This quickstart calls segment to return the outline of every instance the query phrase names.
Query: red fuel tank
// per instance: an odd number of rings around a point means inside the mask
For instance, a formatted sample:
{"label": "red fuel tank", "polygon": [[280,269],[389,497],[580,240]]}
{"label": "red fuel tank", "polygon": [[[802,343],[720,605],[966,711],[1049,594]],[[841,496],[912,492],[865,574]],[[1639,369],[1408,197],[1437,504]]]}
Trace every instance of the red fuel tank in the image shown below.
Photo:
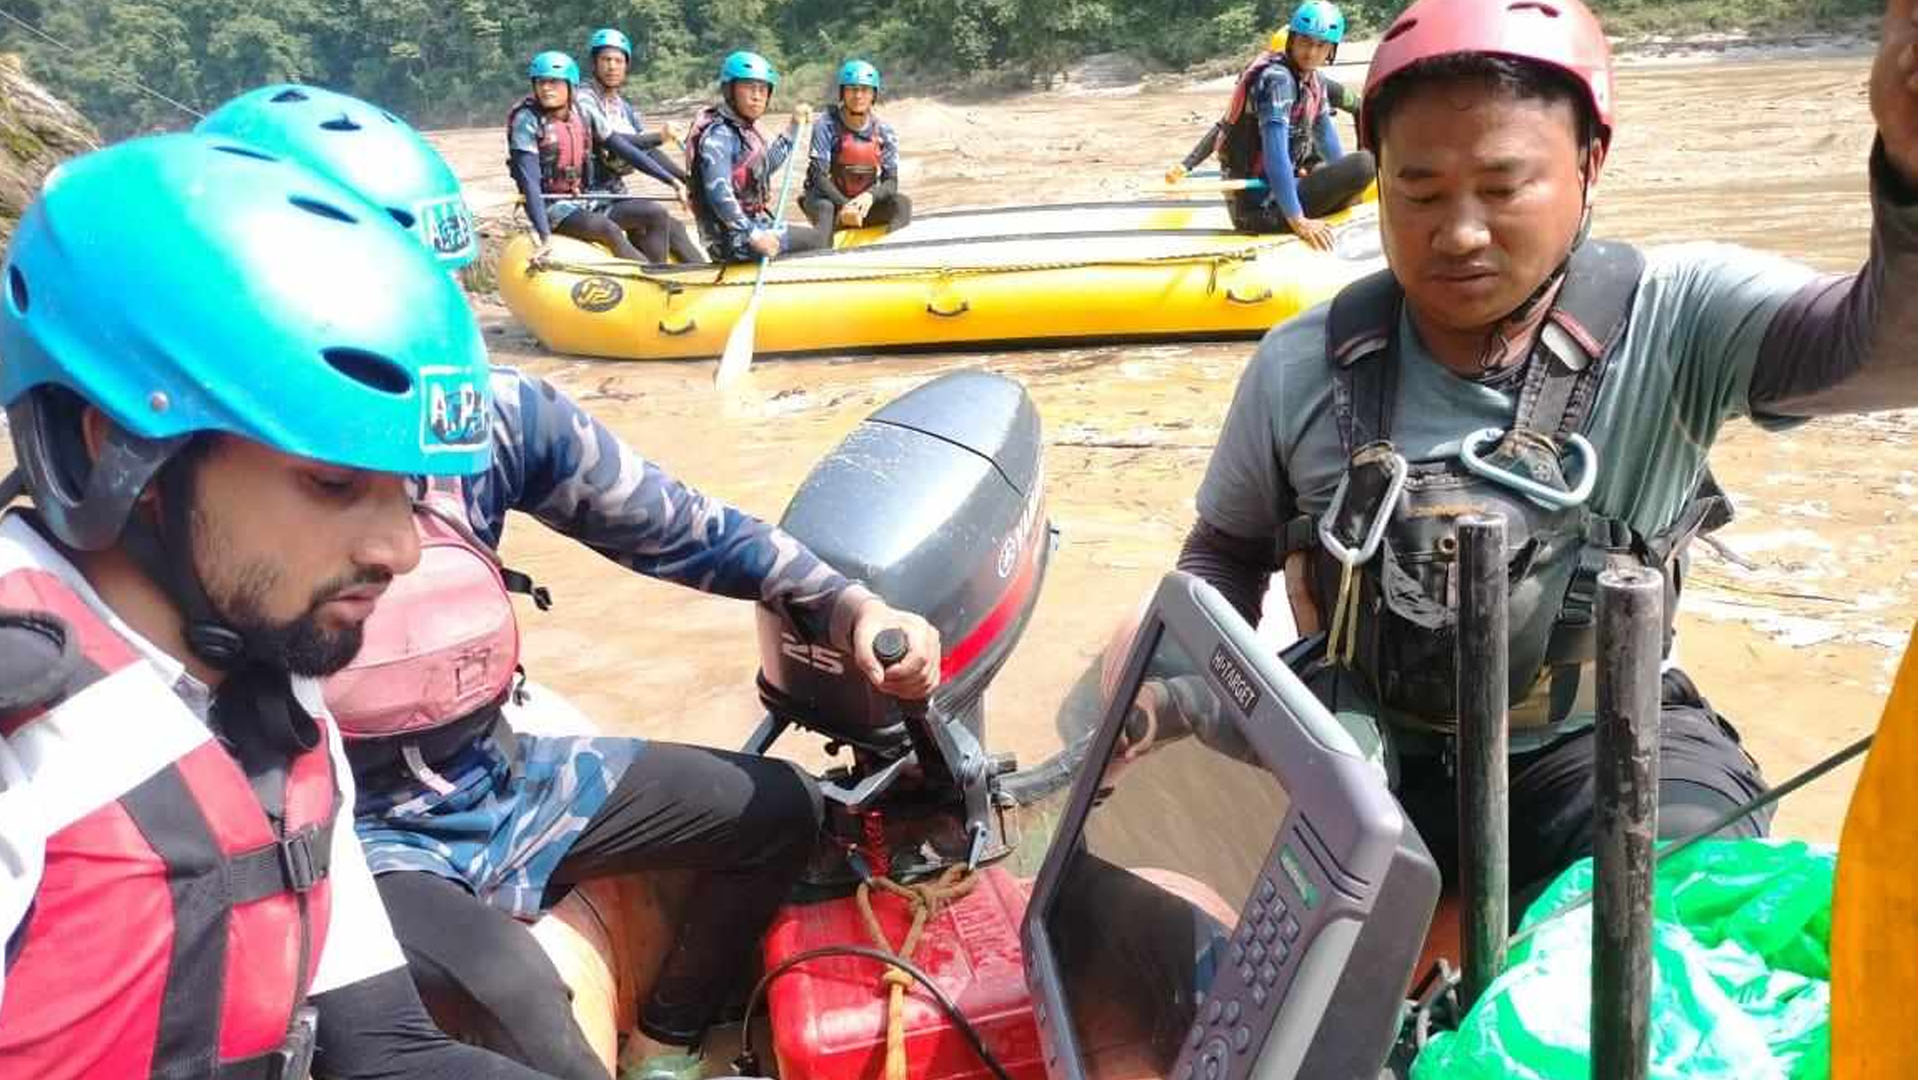
{"label": "red fuel tank", "polygon": [[[994,866],[980,871],[974,889],[930,920],[911,959],[955,1001],[1015,1080],[1047,1080],[1022,962],[1018,929],[1032,886]],[[882,967],[872,960],[849,957],[812,960],[777,978],[768,991],[771,1026],[781,1080],[883,1080],[888,993],[881,983]],[[904,1009],[909,1080],[984,1080],[991,1075],[939,1007],[917,984],[908,993]],[[788,905],[780,911],[764,943],[767,968],[806,950],[835,944],[874,945],[852,896],[820,903]],[[893,945],[899,945],[911,924],[910,908],[901,898],[875,891],[872,898],[875,914]]]}

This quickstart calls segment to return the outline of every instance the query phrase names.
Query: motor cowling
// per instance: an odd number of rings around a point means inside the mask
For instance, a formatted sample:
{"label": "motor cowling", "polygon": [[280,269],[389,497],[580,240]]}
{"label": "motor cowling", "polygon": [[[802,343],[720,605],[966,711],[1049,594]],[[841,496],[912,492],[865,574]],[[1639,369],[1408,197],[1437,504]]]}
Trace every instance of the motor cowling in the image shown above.
{"label": "motor cowling", "polygon": [[[861,581],[895,607],[919,613],[940,631],[943,647],[942,684],[931,702],[935,714],[958,719],[980,737],[982,694],[1020,637],[1036,601],[1050,554],[1052,534],[1045,515],[1039,415],[1022,385],[1008,378],[982,372],[955,372],[936,379],[887,404],[858,425],[803,481],[779,524],[840,572]],[[888,757],[904,752],[907,737],[896,704],[873,688],[846,655],[822,642],[809,642],[782,613],[762,606],[758,616],[762,663],[758,687],[772,716]]]}

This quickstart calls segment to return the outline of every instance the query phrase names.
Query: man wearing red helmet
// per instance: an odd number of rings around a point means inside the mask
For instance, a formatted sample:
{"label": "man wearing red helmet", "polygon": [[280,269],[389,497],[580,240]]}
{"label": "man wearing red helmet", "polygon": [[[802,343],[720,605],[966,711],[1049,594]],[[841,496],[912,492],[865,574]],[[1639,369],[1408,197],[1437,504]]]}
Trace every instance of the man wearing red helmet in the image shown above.
{"label": "man wearing red helmet", "polygon": [[[1614,120],[1610,52],[1596,19],[1578,0],[1417,0],[1385,33],[1368,74],[1359,121],[1362,145],[1378,157],[1383,243],[1390,268],[1269,333],[1243,377],[1197,498],[1198,518],[1179,563],[1215,584],[1251,620],[1272,572],[1282,569],[1302,633],[1327,628],[1326,643],[1296,664],[1333,709],[1381,728],[1393,752],[1396,792],[1451,879],[1457,860],[1450,740],[1454,725],[1452,599],[1454,523],[1463,512],[1502,514],[1510,543],[1511,877],[1521,900],[1591,846],[1593,597],[1597,571],[1618,564],[1654,567],[1667,575],[1671,619],[1689,539],[1725,520],[1726,505],[1706,475],[1706,453],[1725,422],[1741,415],[1770,430],[1828,414],[1911,407],[1916,403],[1914,0],[1892,0],[1870,88],[1877,138],[1868,167],[1874,218],[1870,259],[1854,276],[1828,277],[1780,258],[1721,245],[1692,244],[1648,250],[1586,239],[1591,199],[1606,159]],[[1701,826],[1757,794],[1763,781],[1735,734],[1676,667],[1663,678],[1659,828],[1670,837]],[[1754,815],[1728,831],[1763,834],[1768,820]]]}

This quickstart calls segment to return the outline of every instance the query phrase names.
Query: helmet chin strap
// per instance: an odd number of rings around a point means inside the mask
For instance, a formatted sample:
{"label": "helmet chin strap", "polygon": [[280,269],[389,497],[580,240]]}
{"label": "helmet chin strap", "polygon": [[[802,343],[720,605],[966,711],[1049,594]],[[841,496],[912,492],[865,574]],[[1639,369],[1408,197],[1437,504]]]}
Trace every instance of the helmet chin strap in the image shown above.
{"label": "helmet chin strap", "polygon": [[289,692],[289,672],[250,654],[247,639],[224,620],[207,595],[192,560],[189,526],[191,494],[183,461],[172,461],[157,479],[162,497],[157,522],[135,513],[123,531],[122,544],[139,567],[168,595],[183,615],[185,643],[197,658],[227,675],[215,697],[210,724],[250,775],[269,775],[288,756],[313,749],[320,741],[320,729]]}
{"label": "helmet chin strap", "polygon": [[1566,251],[1555,267],[1528,296],[1494,324],[1489,339],[1499,339],[1503,328],[1525,319],[1532,314],[1536,307],[1558,284],[1565,275],[1572,256],[1588,239],[1591,226],[1591,153],[1588,154],[1588,167],[1582,169],[1582,205],[1579,223]]}
{"label": "helmet chin strap", "polygon": [[161,496],[157,524],[138,512],[131,514],[121,536],[123,546],[137,566],[170,598],[182,615],[184,641],[197,658],[222,672],[230,672],[246,661],[246,639],[228,624],[211,601],[193,565],[189,523],[190,486],[181,471],[188,466],[177,459],[163,469],[157,480]]}

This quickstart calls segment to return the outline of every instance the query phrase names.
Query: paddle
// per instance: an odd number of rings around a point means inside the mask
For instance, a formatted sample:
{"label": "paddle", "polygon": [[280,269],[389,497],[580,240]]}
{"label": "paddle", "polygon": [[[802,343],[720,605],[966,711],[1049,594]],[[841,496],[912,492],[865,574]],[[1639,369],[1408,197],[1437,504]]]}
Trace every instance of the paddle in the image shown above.
{"label": "paddle", "polygon": [[[744,310],[730,331],[715,373],[715,386],[724,386],[746,372],[754,357],[757,312],[762,298],[766,271],[771,258],[763,255],[758,261],[752,293]],[[796,161],[810,153],[811,113],[799,125],[785,164],[774,220],[775,232],[784,223]]]}
{"label": "paddle", "polygon": [[1205,180],[1185,180],[1175,183],[1160,182],[1143,186],[1142,193],[1155,194],[1220,193],[1240,191],[1261,191],[1267,189],[1265,179],[1253,178],[1249,179]]}

